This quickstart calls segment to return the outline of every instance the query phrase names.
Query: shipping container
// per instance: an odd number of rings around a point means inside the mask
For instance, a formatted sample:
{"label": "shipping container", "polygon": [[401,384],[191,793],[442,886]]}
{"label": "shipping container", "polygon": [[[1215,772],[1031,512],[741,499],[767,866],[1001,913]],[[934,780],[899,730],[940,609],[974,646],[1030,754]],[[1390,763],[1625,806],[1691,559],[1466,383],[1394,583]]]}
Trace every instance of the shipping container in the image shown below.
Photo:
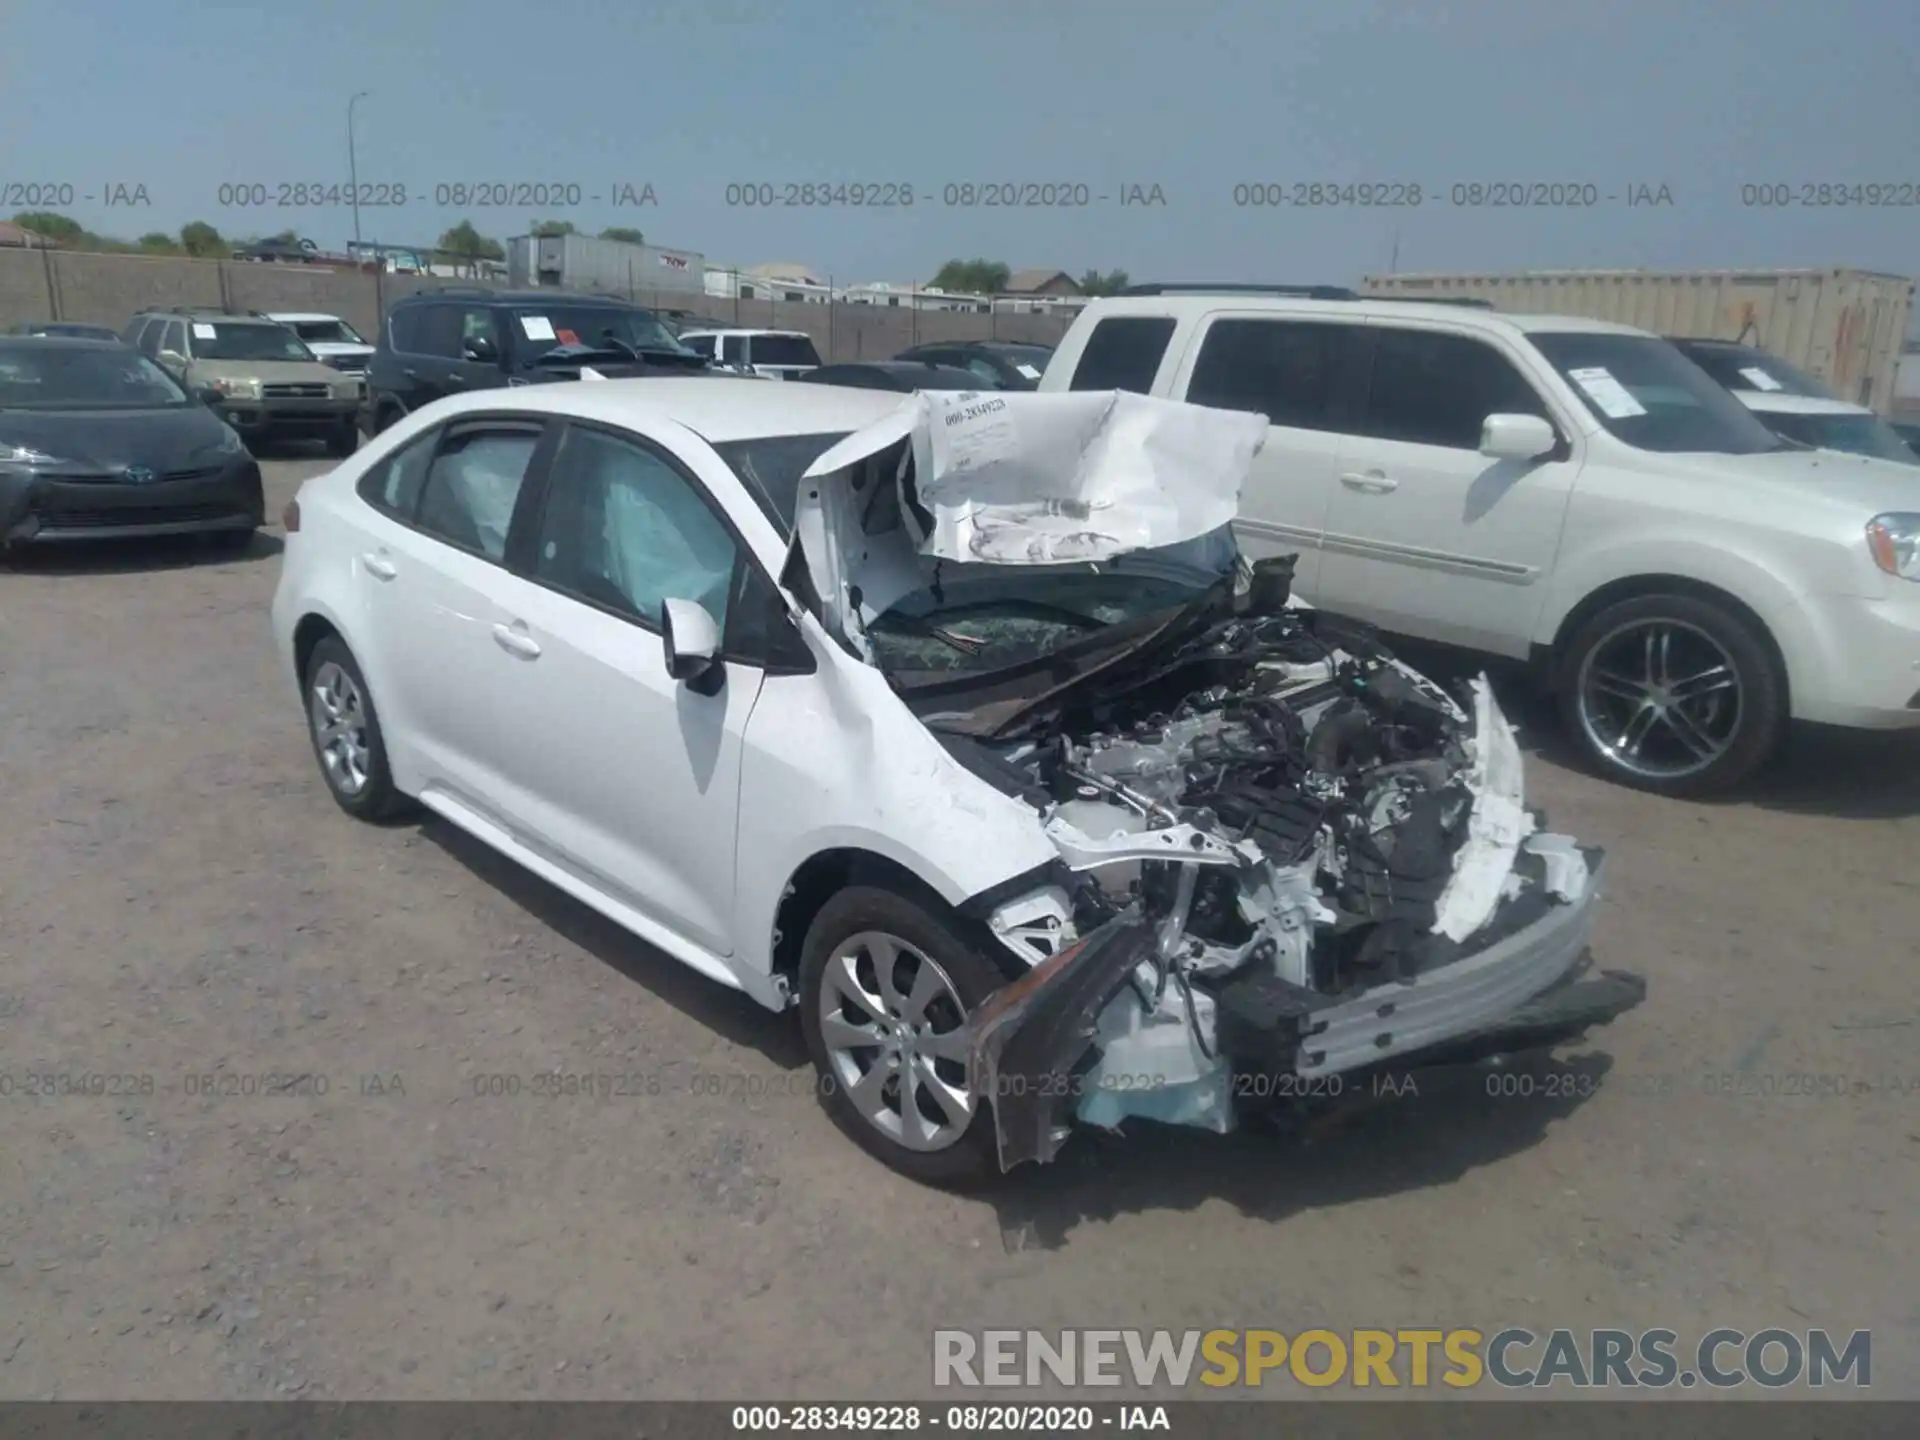
{"label": "shipping container", "polygon": [[518,236],[508,241],[508,283],[523,288],[554,287],[578,292],[604,294],[647,301],[655,291],[705,296],[705,263],[702,254],[577,234],[554,236]]}
{"label": "shipping container", "polygon": [[1906,335],[1915,283],[1911,278],[1852,269],[1665,271],[1537,271],[1502,274],[1389,274],[1364,277],[1362,293],[1376,297],[1462,297],[1484,299],[1505,313],[1577,315],[1634,326],[1664,335],[1734,340],[1755,345],[1821,377],[1840,397],[1888,413],[1893,408],[1896,370]]}

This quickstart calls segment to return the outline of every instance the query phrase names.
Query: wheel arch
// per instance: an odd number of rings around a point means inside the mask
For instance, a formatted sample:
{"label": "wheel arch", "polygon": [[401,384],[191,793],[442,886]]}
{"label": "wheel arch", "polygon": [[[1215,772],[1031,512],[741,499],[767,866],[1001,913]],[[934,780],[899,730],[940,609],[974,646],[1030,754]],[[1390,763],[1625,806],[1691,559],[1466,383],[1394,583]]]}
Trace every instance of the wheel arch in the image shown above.
{"label": "wheel arch", "polygon": [[317,611],[309,611],[295,625],[292,636],[294,672],[297,682],[304,684],[311,655],[322,639],[331,636],[346,644],[344,636],[331,619]]}
{"label": "wheel arch", "polygon": [[1568,646],[1583,625],[1606,608],[1619,602],[1648,595],[1676,594],[1719,605],[1753,628],[1772,665],[1787,711],[1791,713],[1791,672],[1781,643],[1764,616],[1751,604],[1723,587],[1692,577],[1674,574],[1648,573],[1615,578],[1597,587],[1572,606],[1561,619],[1543,656],[1545,678],[1551,687],[1557,688],[1563,679]]}
{"label": "wheel arch", "polygon": [[815,918],[833,895],[856,885],[888,889],[942,916],[976,943],[985,959],[1014,978],[1017,972],[1007,969],[1012,956],[968,904],[949,901],[936,887],[904,863],[878,851],[855,845],[839,845],[817,851],[800,864],[787,880],[775,909],[768,950],[772,974],[784,982],[789,997],[797,994],[800,964],[806,937]]}

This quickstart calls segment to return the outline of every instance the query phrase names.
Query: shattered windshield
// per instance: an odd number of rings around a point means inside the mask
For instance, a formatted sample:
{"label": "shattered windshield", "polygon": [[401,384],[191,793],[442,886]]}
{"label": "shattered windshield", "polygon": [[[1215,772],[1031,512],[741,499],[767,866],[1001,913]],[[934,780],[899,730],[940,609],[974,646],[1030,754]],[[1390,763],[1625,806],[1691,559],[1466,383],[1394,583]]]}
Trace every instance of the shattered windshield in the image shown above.
{"label": "shattered windshield", "polygon": [[928,582],[867,623],[866,630],[882,669],[896,674],[979,675],[1053,655],[1120,626],[1170,615],[1210,595],[1237,572],[1238,551],[1228,526],[1179,545],[1131,552],[1109,561],[1052,566],[1001,565],[924,561]]}

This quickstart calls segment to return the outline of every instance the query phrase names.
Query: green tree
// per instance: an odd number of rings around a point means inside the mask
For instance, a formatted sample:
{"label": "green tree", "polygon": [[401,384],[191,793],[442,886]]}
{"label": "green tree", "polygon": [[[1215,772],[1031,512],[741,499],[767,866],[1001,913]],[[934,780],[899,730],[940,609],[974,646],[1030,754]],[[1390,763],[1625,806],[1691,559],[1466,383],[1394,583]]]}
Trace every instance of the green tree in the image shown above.
{"label": "green tree", "polygon": [[951,259],[943,264],[930,282],[930,286],[953,292],[994,295],[1002,293],[1011,276],[1010,267],[1002,262],[976,258],[972,260]]}
{"label": "green tree", "polygon": [[178,240],[164,232],[150,232],[139,237],[137,244],[139,250],[144,253],[158,255],[179,255],[182,248]]}
{"label": "green tree", "polygon": [[537,236],[560,236],[576,233],[576,228],[572,221],[556,220],[538,220],[531,223],[530,234]]}
{"label": "green tree", "polygon": [[230,251],[230,247],[215,227],[206,222],[197,220],[182,226],[179,236],[180,245],[187,255],[198,258],[224,258]]}
{"label": "green tree", "polygon": [[645,244],[643,234],[640,230],[629,227],[616,226],[603,229],[599,234],[599,238],[639,245]]}
{"label": "green tree", "polygon": [[1129,284],[1129,275],[1123,270],[1117,269],[1104,275],[1097,269],[1088,269],[1076,283],[1086,296],[1108,296],[1116,294]]}
{"label": "green tree", "polygon": [[464,219],[440,235],[437,248],[456,262],[474,270],[481,260],[498,261],[505,259],[504,247],[497,240],[481,234],[469,219]]}
{"label": "green tree", "polygon": [[86,238],[86,232],[80,224],[67,216],[52,212],[19,212],[12,217],[14,223],[57,244],[71,245]]}

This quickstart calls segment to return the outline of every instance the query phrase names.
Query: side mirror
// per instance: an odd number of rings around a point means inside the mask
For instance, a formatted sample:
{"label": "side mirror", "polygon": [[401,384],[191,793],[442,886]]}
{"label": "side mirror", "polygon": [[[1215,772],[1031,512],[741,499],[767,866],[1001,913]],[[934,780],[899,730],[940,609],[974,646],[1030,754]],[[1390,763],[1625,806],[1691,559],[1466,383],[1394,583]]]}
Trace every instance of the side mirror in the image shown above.
{"label": "side mirror", "polygon": [[718,657],[721,640],[719,628],[712,617],[701,605],[689,600],[669,598],[662,606],[662,635],[669,678],[685,683],[695,694],[713,695],[721,688],[725,678],[725,665]]}
{"label": "side mirror", "polygon": [[157,352],[156,361],[163,366],[176,367],[184,367],[187,363],[185,357],[178,352],[170,349],[163,349]]}
{"label": "side mirror", "polygon": [[499,356],[498,348],[493,340],[483,337],[476,337],[465,342],[464,351],[466,358],[477,363],[497,363]]}
{"label": "side mirror", "polygon": [[1479,453],[1494,459],[1523,461],[1535,459],[1552,451],[1559,442],[1551,423],[1539,417],[1521,414],[1493,414],[1484,420]]}

